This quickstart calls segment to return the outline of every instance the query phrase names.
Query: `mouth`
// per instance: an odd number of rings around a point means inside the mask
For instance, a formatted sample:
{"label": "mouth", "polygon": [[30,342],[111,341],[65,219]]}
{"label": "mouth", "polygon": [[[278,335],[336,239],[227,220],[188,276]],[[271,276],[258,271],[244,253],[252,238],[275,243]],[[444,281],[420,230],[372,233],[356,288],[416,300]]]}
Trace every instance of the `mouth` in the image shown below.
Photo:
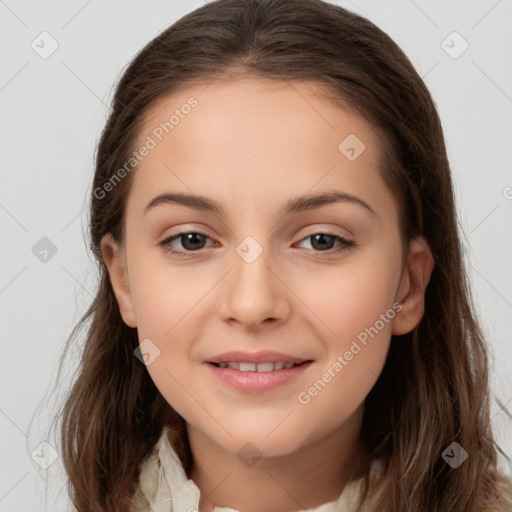
{"label": "mouth", "polygon": [[277,371],[285,369],[289,369],[307,364],[312,362],[312,359],[300,362],[282,361],[259,363],[259,364],[247,362],[209,362],[207,363],[218,368],[230,368],[242,372],[254,372],[263,373]]}

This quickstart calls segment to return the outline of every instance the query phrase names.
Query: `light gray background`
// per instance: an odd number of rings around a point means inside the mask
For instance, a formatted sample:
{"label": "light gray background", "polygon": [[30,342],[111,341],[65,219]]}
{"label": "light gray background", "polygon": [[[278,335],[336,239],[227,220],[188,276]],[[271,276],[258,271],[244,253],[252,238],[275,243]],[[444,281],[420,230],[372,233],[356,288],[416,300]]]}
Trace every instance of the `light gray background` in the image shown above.
{"label": "light gray background", "polygon": [[[0,511],[43,511],[45,482],[50,482],[49,510],[66,510],[66,496],[62,489],[62,470],[59,459],[45,471],[30,456],[44,438],[53,409],[45,405],[65,338],[90,301],[96,284],[94,268],[84,243],[87,201],[92,181],[94,148],[104,123],[113,85],[125,66],[140,48],[182,15],[202,5],[203,1],[149,0],[143,3],[132,1],[0,1],[0,120],[2,132],[0,151],[0,218],[1,226],[0,305],[2,324],[0,371]],[[455,182],[459,213],[466,237],[470,276],[481,318],[495,356],[492,371],[493,394],[512,407],[512,270],[512,169],[512,2],[508,0],[455,1],[369,0],[337,3],[363,15],[385,30],[405,51],[432,92],[442,119]],[[512,422],[493,404],[493,427],[506,452],[512,454]],[[44,60],[30,46],[45,30],[59,43],[56,51]],[[48,237],[57,248],[57,254],[42,263],[31,250],[42,237]],[[463,41],[449,34],[456,30],[470,46],[457,59],[449,56],[462,50]]]}

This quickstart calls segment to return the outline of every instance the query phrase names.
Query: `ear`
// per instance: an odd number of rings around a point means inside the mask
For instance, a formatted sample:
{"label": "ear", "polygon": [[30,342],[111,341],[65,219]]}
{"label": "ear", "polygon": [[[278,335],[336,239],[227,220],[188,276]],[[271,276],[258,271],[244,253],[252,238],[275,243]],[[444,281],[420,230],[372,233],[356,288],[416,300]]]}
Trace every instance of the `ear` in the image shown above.
{"label": "ear", "polygon": [[108,234],[103,237],[101,241],[101,248],[105,264],[108,270],[111,283],[115,294],[122,318],[127,325],[131,327],[137,327],[133,304],[130,292],[125,256],[120,244],[116,241]]}
{"label": "ear", "polygon": [[413,330],[420,321],[424,313],[425,291],[435,264],[430,248],[426,240],[422,236],[410,241],[407,262],[403,272],[397,296],[397,300],[402,304],[402,308],[393,320],[392,329],[392,334],[397,335],[405,334]]}

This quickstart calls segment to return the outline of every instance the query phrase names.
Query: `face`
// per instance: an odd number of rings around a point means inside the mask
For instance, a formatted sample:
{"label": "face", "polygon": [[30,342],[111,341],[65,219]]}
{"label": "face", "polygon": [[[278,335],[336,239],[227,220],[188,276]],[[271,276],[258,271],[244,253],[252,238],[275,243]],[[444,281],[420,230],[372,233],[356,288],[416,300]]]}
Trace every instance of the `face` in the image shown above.
{"label": "face", "polygon": [[[185,88],[157,104],[147,115],[139,142],[152,147],[137,165],[126,206],[123,243],[119,246],[106,236],[103,241],[103,251],[124,322],[137,329],[140,342],[149,355],[147,370],[164,398],[193,427],[234,455],[246,442],[252,442],[264,456],[289,454],[337,430],[364,407],[364,400],[382,371],[392,334],[402,334],[414,328],[423,313],[423,291],[432,265],[428,249],[421,240],[410,246],[407,263],[403,266],[397,207],[379,172],[379,141],[375,130],[360,117],[320,98],[314,84],[273,82],[252,77]],[[276,351],[309,362],[289,377],[288,368],[276,372],[289,378],[268,389],[242,389],[224,381],[208,362],[233,349],[248,352]],[[172,194],[190,195],[194,199],[179,203]],[[326,196],[321,201],[307,201],[313,196]]]}

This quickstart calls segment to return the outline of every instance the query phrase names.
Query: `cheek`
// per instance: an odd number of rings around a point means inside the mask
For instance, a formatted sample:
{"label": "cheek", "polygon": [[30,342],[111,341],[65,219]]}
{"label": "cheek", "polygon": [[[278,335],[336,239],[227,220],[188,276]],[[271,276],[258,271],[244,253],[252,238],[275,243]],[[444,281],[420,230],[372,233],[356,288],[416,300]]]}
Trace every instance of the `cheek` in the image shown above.
{"label": "cheek", "polygon": [[395,301],[395,296],[400,277],[400,263],[398,259],[398,251],[391,250],[386,253],[381,249],[352,256],[336,266],[332,266],[321,272],[316,272],[312,280],[306,273],[298,274],[290,280],[294,283],[294,291],[306,306],[303,310],[305,315],[319,328],[319,338],[325,340],[327,344],[335,346],[337,350],[341,350],[345,344],[378,322],[378,328],[383,331],[384,338],[391,334],[391,322],[380,323],[383,314],[393,318],[396,313],[392,307]]}
{"label": "cheek", "polygon": [[365,294],[350,294],[340,297],[336,307],[330,306],[323,309],[323,317],[327,324],[336,332],[323,337],[326,356],[320,360],[318,366],[297,395],[298,407],[302,409],[302,414],[310,418],[323,418],[322,424],[315,427],[319,434],[344,423],[363,403],[379,377],[386,360],[390,343],[392,319],[397,312],[389,304],[385,290],[374,290],[371,302]]}
{"label": "cheek", "polygon": [[130,279],[130,285],[140,339],[151,338],[160,339],[173,337],[173,333],[182,329],[182,324],[187,324],[187,316],[200,301],[203,295],[213,286],[214,280],[205,275],[203,279],[199,279],[197,271],[190,271],[192,267],[188,267],[172,264],[161,256],[153,257],[142,254],[133,257],[132,263],[133,275]]}
{"label": "cheek", "polygon": [[[194,337],[193,309],[205,292],[198,287],[196,281],[191,281],[179,267],[167,265],[163,261],[157,262],[143,257],[134,261],[134,276],[130,284],[137,320],[139,343],[146,343],[155,354],[147,368],[152,381],[165,399],[178,413],[186,416],[190,407],[190,392],[195,396],[197,392],[189,388],[190,380],[188,376],[190,369],[188,340]],[[189,391],[184,393],[184,387]]]}
{"label": "cheek", "polygon": [[204,307],[208,302],[208,292],[215,284],[216,278],[210,274],[205,275],[189,267],[172,264],[160,255],[153,256],[141,253],[132,253],[132,270],[130,280],[130,286],[137,322],[139,342],[147,344],[157,355],[147,367],[153,381],[167,401],[179,410],[179,402],[183,400],[183,389],[180,384],[184,384],[189,381],[188,375],[190,366],[190,340],[196,339],[201,328],[195,315],[199,311],[198,306]]}
{"label": "cheek", "polygon": [[316,414],[327,408],[332,412],[329,421],[335,423],[342,421],[362,403],[375,383],[383,368],[389,348],[393,320],[401,307],[394,299],[400,271],[400,262],[395,259],[394,250],[387,253],[375,251],[359,259],[317,277],[313,286],[311,282],[305,283],[300,292],[307,300],[307,307],[315,313],[318,339],[323,341],[326,356],[298,398],[298,402],[312,414]]}

